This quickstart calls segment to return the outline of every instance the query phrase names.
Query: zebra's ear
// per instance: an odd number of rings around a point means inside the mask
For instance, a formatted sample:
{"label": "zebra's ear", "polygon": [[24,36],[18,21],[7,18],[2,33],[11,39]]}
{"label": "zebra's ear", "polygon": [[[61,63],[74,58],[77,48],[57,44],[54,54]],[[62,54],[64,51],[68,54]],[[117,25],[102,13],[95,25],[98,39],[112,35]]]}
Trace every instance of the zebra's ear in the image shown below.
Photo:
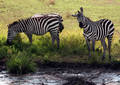
{"label": "zebra's ear", "polygon": [[80,14],[80,11],[78,11],[78,14]]}
{"label": "zebra's ear", "polygon": [[75,15],[71,15],[74,17],[77,17],[76,13]]}
{"label": "zebra's ear", "polygon": [[80,7],[80,10],[82,14],[83,12],[83,7]]}
{"label": "zebra's ear", "polygon": [[8,24],[7,26],[9,29],[10,25],[10,24]]}

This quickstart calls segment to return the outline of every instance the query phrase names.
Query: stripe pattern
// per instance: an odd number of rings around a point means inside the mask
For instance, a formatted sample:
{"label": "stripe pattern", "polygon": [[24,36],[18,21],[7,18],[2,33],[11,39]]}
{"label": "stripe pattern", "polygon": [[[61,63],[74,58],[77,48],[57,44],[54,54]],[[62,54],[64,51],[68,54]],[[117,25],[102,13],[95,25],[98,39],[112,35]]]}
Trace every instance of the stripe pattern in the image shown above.
{"label": "stripe pattern", "polygon": [[85,22],[89,23],[87,22],[91,23],[89,24],[83,25],[84,30],[83,35],[84,35],[86,39],[93,40],[93,39],[96,40],[101,40],[107,37],[109,37],[110,40],[112,40],[112,38],[114,31],[113,23],[109,20],[107,19],[103,19],[96,22],[90,21],[86,18],[85,17]]}
{"label": "stripe pattern", "polygon": [[114,32],[114,25],[111,20],[106,19],[102,19],[98,21],[93,21],[89,19],[90,18],[84,16],[83,13],[83,8],[81,7],[77,14],[73,15],[72,16],[77,18],[79,25],[80,28],[83,28],[83,34],[86,40],[87,48],[88,46],[89,56],[91,56],[90,47],[90,42],[91,40],[93,45],[92,47],[94,52],[95,48],[95,41],[100,40],[103,47],[103,51],[104,49],[102,59],[103,61],[105,57],[106,46],[107,47],[105,40],[106,37],[108,39],[108,43],[109,57],[110,61],[111,59],[111,50],[110,52],[111,48],[111,44]]}
{"label": "stripe pattern", "polygon": [[[65,28],[64,27],[62,23],[62,19],[61,17],[57,17],[57,15],[55,16],[50,15],[46,14],[48,15],[44,14],[46,15],[42,15],[38,17],[37,15],[37,17],[35,16],[25,19],[24,19],[17,21],[16,21],[11,24],[9,24],[8,28],[8,32],[7,43],[10,44],[11,44],[12,41],[16,34],[21,33],[19,32],[24,32],[28,37],[30,42],[32,43],[32,34],[41,35],[43,35],[47,33],[48,32],[50,32],[52,39],[52,43],[54,44],[55,39],[57,42],[57,46],[59,49],[59,41],[60,43],[59,36],[59,32],[63,32],[61,31]],[[58,16],[60,16],[59,14]]]}

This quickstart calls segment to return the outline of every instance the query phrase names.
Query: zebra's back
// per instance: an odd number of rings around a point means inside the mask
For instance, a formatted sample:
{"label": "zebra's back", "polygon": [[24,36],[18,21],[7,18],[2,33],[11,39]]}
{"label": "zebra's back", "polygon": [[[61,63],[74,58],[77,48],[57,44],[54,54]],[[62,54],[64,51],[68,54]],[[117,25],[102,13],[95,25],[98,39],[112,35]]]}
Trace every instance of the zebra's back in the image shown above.
{"label": "zebra's back", "polygon": [[[99,21],[99,23],[98,28],[99,26],[98,32],[99,36],[98,39],[102,39],[106,37],[111,36],[112,38],[114,31],[114,25],[111,20],[105,19],[103,19]],[[101,35],[101,36],[100,37],[100,35]]]}
{"label": "zebra's back", "polygon": [[[93,22],[88,26],[92,29],[86,32],[84,30],[84,36],[89,39],[91,40],[95,39],[93,40],[100,40],[106,37],[111,36],[113,35],[114,31],[114,26],[111,20],[105,19],[101,19],[101,20]],[[90,32],[89,33],[89,31],[90,31]]]}
{"label": "zebra's back", "polygon": [[59,25],[59,20],[57,18],[48,16],[43,16],[45,17],[40,17],[30,18],[33,20],[30,20],[34,22],[32,24],[34,25],[31,25],[33,29],[33,34],[40,35],[42,35],[46,33],[47,32],[51,31],[52,30],[56,30],[57,32]]}

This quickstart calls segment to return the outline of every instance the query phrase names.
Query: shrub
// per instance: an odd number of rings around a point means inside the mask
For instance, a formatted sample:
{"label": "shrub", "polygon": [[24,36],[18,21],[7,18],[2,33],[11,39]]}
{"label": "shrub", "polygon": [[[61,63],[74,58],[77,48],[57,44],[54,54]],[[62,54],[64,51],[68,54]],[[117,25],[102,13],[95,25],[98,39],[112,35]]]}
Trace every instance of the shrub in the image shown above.
{"label": "shrub", "polygon": [[31,72],[34,72],[36,69],[36,64],[31,60],[33,59],[29,57],[24,53],[19,52],[15,57],[15,55],[8,60],[7,63],[7,68],[10,73],[17,74],[23,74]]}
{"label": "shrub", "polygon": [[6,46],[2,46],[0,49],[0,59],[1,59],[7,56],[8,55],[7,51],[8,47]]}

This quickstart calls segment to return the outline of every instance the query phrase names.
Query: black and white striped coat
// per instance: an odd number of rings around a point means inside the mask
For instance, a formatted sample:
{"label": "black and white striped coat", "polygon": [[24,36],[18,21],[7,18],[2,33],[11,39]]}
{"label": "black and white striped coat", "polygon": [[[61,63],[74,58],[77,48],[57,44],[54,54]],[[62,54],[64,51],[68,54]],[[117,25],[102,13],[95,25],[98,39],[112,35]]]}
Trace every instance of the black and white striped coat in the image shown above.
{"label": "black and white striped coat", "polygon": [[[84,30],[83,34],[86,39],[93,40],[101,40],[109,36],[112,36],[114,31],[113,24],[111,21],[111,20],[106,19],[102,19],[98,21],[94,22],[87,18],[86,17],[86,22],[87,22],[91,22],[88,24],[86,23],[86,26],[85,24],[82,26],[80,27],[85,29]],[[78,23],[81,24],[83,23]]]}
{"label": "black and white striped coat", "polygon": [[111,56],[110,52],[111,48],[111,44],[114,32],[114,25],[111,20],[106,19],[102,19],[98,21],[93,21],[89,19],[90,18],[84,16],[83,13],[83,8],[81,7],[77,14],[71,16],[76,17],[77,17],[77,19],[79,23],[79,27],[82,28],[83,28],[83,34],[86,40],[87,48],[88,46],[89,56],[91,56],[90,47],[90,41],[92,41],[93,47],[92,45],[93,49],[94,52],[95,48],[95,41],[100,40],[102,45],[103,45],[103,49],[104,49],[102,60],[104,60],[105,56],[105,51],[107,46],[106,45],[105,38],[109,39],[108,40],[109,57],[110,61],[111,60]]}
{"label": "black and white striped coat", "polygon": [[7,43],[10,44],[11,44],[11,43],[13,39],[17,33],[24,32],[28,37],[30,42],[32,43],[32,34],[40,35],[44,35],[45,33],[50,32],[52,38],[52,42],[54,45],[54,41],[57,40],[57,46],[59,49],[59,41],[60,43],[59,36],[59,32],[63,32],[61,31],[65,28],[64,27],[62,23],[63,22],[59,20],[63,19],[58,17],[46,15],[42,15],[41,17],[32,17],[25,19],[13,22],[13,23],[8,26],[8,32]]}

